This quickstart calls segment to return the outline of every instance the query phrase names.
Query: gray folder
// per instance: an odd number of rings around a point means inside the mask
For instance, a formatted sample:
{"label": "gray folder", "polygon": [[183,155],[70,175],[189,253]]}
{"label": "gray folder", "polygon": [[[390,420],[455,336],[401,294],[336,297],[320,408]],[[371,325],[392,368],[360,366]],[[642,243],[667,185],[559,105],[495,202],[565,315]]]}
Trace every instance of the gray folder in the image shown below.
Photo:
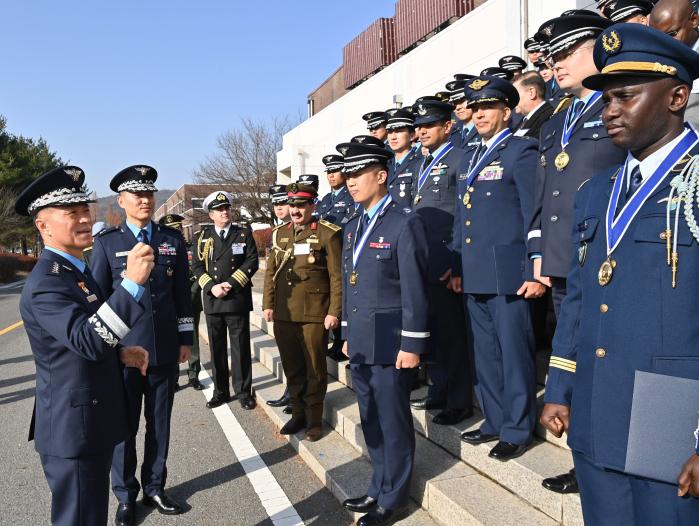
{"label": "gray folder", "polygon": [[626,473],[673,484],[677,484],[677,478],[683,465],[695,451],[696,441],[695,431],[699,426],[699,381],[672,376],[636,371],[625,468]]}

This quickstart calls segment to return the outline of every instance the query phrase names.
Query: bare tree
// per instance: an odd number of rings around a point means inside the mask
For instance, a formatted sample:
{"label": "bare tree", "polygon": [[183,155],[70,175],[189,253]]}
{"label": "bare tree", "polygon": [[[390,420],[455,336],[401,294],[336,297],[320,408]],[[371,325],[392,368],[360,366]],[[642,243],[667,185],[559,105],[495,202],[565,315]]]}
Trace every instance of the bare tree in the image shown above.
{"label": "bare tree", "polygon": [[2,230],[0,233],[0,247],[14,248],[19,245],[23,254],[27,254],[27,244],[26,240],[27,236],[31,237],[34,232],[32,221],[28,218],[16,214],[14,210],[14,206],[18,193],[8,186],[0,185],[0,225],[2,225]]}
{"label": "bare tree", "polygon": [[271,122],[255,121],[249,118],[241,119],[241,128],[223,133],[217,140],[217,152],[206,159],[194,173],[195,182],[209,184],[226,184],[234,186],[235,207],[240,210],[253,222],[273,223],[273,212],[268,195],[268,188],[276,181],[276,154],[282,147],[282,136],[295,125],[289,117],[274,118]]}

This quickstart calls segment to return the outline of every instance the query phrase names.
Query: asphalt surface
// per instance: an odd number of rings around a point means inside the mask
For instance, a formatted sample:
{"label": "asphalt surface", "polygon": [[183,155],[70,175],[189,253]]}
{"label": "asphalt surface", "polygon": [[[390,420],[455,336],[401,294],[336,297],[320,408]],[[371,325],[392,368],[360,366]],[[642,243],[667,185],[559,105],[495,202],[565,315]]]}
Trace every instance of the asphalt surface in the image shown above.
{"label": "asphalt surface", "polygon": [[[186,512],[178,516],[165,516],[138,504],[137,509],[137,524],[266,526],[272,523],[212,412],[205,408],[205,395],[188,387],[176,393],[173,413],[167,487],[167,494],[185,506]],[[27,525],[50,524],[50,493],[43,474],[38,456],[27,437],[34,396],[34,364],[24,328],[19,327],[0,336],[0,479],[0,524]],[[337,501],[281,436],[260,407],[250,411],[244,411],[236,401],[228,406],[305,524],[336,526],[352,523]],[[0,332],[20,320],[18,309],[20,287],[12,289],[0,289]],[[203,366],[210,372],[208,347],[202,346]],[[142,447],[145,424],[142,420],[137,447]],[[109,521],[111,525],[116,502],[112,495]],[[186,383],[186,373],[183,368],[180,384]]]}

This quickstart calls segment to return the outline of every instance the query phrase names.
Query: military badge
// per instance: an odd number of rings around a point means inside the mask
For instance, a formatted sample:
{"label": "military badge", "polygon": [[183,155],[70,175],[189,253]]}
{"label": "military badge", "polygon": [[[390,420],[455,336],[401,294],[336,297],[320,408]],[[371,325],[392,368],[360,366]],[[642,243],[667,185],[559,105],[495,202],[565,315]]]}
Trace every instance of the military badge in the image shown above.
{"label": "military badge", "polygon": [[612,30],[609,33],[602,36],[602,44],[605,51],[610,55],[616,54],[620,51],[622,44],[620,37],[616,31]]}
{"label": "military badge", "polygon": [[343,156],[346,156],[349,150],[349,147],[347,146],[343,146],[339,148],[338,149]]}
{"label": "military badge", "polygon": [[578,248],[578,261],[581,268],[584,264],[586,259],[587,251],[587,243],[582,243]]}
{"label": "military badge", "polygon": [[84,282],[78,282],[78,285],[86,294],[90,294],[90,290],[87,287]]}
{"label": "military badge", "polygon": [[135,167],[135,170],[139,172],[142,176],[145,176],[150,170],[150,168],[146,166],[138,166],[140,167]]}
{"label": "military badge", "polygon": [[490,82],[490,80],[480,79],[475,79],[470,85],[469,83],[469,88],[475,91],[479,91],[487,86]]}
{"label": "military badge", "polygon": [[423,105],[425,104],[420,103],[417,107],[417,111],[419,115],[423,116],[427,114],[427,108]]}
{"label": "military badge", "polygon": [[226,200],[226,196],[222,193],[220,193],[216,196],[216,200],[219,201],[224,201]]}
{"label": "military badge", "polygon": [[540,158],[540,165],[545,168],[547,164],[546,158],[544,154],[542,154]]}
{"label": "military badge", "polygon": [[172,267],[168,267],[166,270],[166,274],[168,277],[172,277],[174,274],[174,269]]}
{"label": "military badge", "polygon": [[64,169],[64,172],[71,177],[74,182],[78,182],[83,172],[79,169],[75,168],[70,168],[68,169]]}

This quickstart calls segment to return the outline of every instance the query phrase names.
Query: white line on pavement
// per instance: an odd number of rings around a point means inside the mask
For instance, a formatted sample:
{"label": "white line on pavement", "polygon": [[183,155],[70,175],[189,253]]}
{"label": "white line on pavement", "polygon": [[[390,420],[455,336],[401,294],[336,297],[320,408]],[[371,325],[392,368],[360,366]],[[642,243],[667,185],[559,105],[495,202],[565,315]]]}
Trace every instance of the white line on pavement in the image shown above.
{"label": "white line on pavement", "polygon": [[[247,477],[271,520],[275,526],[298,526],[304,523],[273,475],[260,456],[228,405],[225,404],[213,409],[214,414]],[[213,394],[213,382],[206,370],[202,369],[199,374],[199,380],[205,388],[202,392],[209,402]]]}

